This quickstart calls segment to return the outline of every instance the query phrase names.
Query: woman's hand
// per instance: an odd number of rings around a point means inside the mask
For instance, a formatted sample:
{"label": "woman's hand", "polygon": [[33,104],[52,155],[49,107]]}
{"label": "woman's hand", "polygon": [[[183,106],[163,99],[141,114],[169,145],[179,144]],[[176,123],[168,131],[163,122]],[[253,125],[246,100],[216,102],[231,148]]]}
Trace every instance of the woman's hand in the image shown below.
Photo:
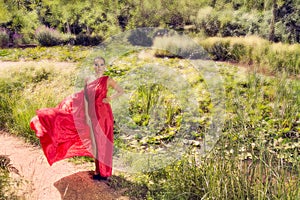
{"label": "woman's hand", "polygon": [[113,79],[109,78],[108,81],[108,86],[112,87],[113,89],[117,91],[117,92],[109,97],[103,98],[102,102],[105,103],[110,103],[111,100],[114,99],[118,97],[124,93],[123,88],[120,87]]}
{"label": "woman's hand", "polygon": [[102,102],[105,103],[109,103],[111,100],[111,98],[109,97],[105,98],[103,98]]}
{"label": "woman's hand", "polygon": [[113,94],[109,97],[107,98],[111,99],[109,101],[113,99],[117,98],[123,94],[124,92],[123,88],[118,85],[118,83],[111,78],[109,78],[108,81],[108,86],[112,87],[112,88],[117,92]]}
{"label": "woman's hand", "polygon": [[85,77],[84,81],[85,85],[87,85],[89,80],[89,77]]}

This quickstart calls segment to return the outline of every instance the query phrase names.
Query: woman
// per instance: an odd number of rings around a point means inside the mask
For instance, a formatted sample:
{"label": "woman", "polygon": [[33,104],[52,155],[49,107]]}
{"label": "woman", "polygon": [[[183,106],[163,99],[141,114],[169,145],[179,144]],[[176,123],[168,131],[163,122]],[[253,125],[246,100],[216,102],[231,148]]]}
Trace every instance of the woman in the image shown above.
{"label": "woman", "polygon": [[[55,108],[45,108],[37,110],[37,115],[30,121],[30,126],[36,133],[40,140],[41,146],[50,165],[60,160],[71,157],[78,156],[87,156],[95,158],[95,171],[92,179],[101,180],[105,180],[112,175],[113,136],[113,114],[109,102],[123,94],[123,90],[112,78],[103,75],[106,68],[105,61],[101,56],[94,59],[94,67],[97,77],[97,79],[89,83],[85,79],[85,86],[83,90],[70,96],[65,99]],[[113,88],[116,92],[107,98],[107,91],[109,87]]]}

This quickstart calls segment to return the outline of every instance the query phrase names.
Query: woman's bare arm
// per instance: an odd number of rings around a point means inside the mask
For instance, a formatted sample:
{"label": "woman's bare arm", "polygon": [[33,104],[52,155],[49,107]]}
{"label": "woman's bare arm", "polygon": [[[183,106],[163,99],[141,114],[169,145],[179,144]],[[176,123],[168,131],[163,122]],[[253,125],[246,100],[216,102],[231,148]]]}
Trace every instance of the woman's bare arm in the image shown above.
{"label": "woman's bare arm", "polygon": [[108,87],[112,87],[116,92],[109,97],[108,97],[104,99],[103,100],[104,103],[110,103],[108,102],[114,99],[117,98],[123,94],[124,92],[123,88],[120,86],[119,86],[117,82],[111,78],[109,78],[108,81],[107,85]]}

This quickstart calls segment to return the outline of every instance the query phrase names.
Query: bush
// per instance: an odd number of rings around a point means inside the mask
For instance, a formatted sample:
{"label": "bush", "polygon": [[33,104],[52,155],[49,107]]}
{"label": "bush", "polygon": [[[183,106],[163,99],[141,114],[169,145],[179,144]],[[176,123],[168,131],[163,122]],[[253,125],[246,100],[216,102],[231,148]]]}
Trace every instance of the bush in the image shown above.
{"label": "bush", "polygon": [[95,46],[99,45],[102,41],[103,39],[99,36],[93,36],[84,34],[80,34],[76,36],[75,41],[75,45],[90,46]]}
{"label": "bush", "polygon": [[[38,139],[30,128],[29,123],[31,119],[36,113],[36,109],[51,107],[55,107],[59,102],[73,91],[73,81],[76,74],[70,75],[71,71],[76,72],[76,68],[72,69],[66,65],[66,69],[47,62],[40,62],[35,64],[31,63],[22,64],[7,70],[5,76],[0,77],[0,129],[4,129],[8,132],[22,137],[31,143],[38,144]],[[57,73],[54,69],[59,71]]]}
{"label": "bush", "polygon": [[279,43],[275,43],[277,44],[271,44],[270,49],[265,57],[265,62],[270,66],[271,66],[273,71],[285,71],[287,72],[295,75],[300,74],[300,56],[299,58],[300,52],[300,45],[298,44],[290,45]]}
{"label": "bush", "polygon": [[62,34],[61,34],[56,30],[52,28],[47,28],[49,27],[41,26],[43,27],[39,27],[36,31],[36,37],[40,45],[45,46],[54,46],[59,45],[63,43],[63,39]]}
{"label": "bush", "polygon": [[143,46],[147,47],[152,46],[153,43],[151,38],[147,36],[147,34],[145,32],[138,29],[139,30],[130,31],[130,36],[128,37],[128,41],[133,45],[139,46]]}
{"label": "bush", "polygon": [[212,45],[213,46],[207,49],[210,54],[212,55],[212,59],[214,60],[225,61],[230,59],[229,51],[229,47],[230,45],[229,41],[225,41],[227,42],[217,42]]}
{"label": "bush", "polygon": [[18,46],[22,45],[23,41],[23,36],[21,34],[15,33],[14,33],[12,37],[14,46]]}
{"label": "bush", "polygon": [[0,46],[1,48],[6,47],[8,46],[9,42],[9,34],[8,34],[6,29],[0,28]]}
{"label": "bush", "polygon": [[170,36],[156,37],[154,40],[152,48],[156,49],[155,54],[155,56],[160,57],[175,57],[184,58],[195,59],[206,58],[206,53],[203,48],[191,39],[190,38],[178,35],[173,35],[175,36]]}
{"label": "bush", "polygon": [[212,9],[214,8],[207,6],[209,7],[205,7],[199,10],[196,17],[195,16],[194,22],[196,26],[198,29],[202,29],[206,35],[207,36],[216,36],[218,33],[220,29],[221,24],[219,19],[218,18],[218,13],[217,13]]}
{"label": "bush", "polygon": [[235,36],[242,36],[246,35],[246,32],[242,26],[243,25],[241,25],[237,23],[231,22],[229,22],[224,25],[222,31],[221,29],[221,33],[222,37]]}
{"label": "bush", "polygon": [[219,40],[221,41],[217,41],[210,46],[208,48],[206,45],[206,49],[211,56],[212,59],[218,61],[223,61],[238,62],[242,61],[245,56],[247,51],[245,44],[239,43],[233,43],[229,40]]}
{"label": "bush", "polygon": [[250,36],[252,37],[246,37],[210,38],[199,42],[208,52],[213,60],[224,61],[236,62],[248,64],[254,64],[261,67],[274,72],[280,71],[284,71],[291,75],[298,75],[300,72],[300,45],[297,44],[291,45],[279,43],[271,43],[266,40],[262,39],[258,37]]}

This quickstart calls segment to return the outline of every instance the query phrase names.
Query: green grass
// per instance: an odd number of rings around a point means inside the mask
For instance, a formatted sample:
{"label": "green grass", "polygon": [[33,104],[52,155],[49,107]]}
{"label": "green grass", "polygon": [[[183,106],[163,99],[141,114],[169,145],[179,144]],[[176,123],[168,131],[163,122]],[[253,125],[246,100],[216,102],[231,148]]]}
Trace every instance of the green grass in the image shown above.
{"label": "green grass", "polygon": [[58,46],[54,47],[43,47],[27,48],[23,49],[17,48],[3,49],[0,50],[0,60],[5,61],[21,61],[19,60],[28,61],[33,61],[48,60],[57,61],[76,62],[84,60],[87,56],[91,53],[92,49],[91,47],[75,46]]}
{"label": "green grass", "polygon": [[208,156],[195,160],[196,157],[186,158],[163,169],[149,173],[144,176],[144,183],[149,186],[150,195],[150,199],[241,199],[298,199],[300,194],[299,187],[299,162],[292,164],[286,163],[264,149],[261,149],[258,156],[248,160],[240,160],[234,151],[239,149],[233,148],[232,153],[228,153],[222,144],[224,142],[219,142],[218,152],[214,151]]}
{"label": "green grass", "polygon": [[[274,76],[268,77],[253,72],[247,73],[240,71],[235,67],[220,64],[220,73],[224,77],[224,82],[226,109],[225,123],[222,129],[222,136],[212,151],[204,156],[198,156],[195,152],[198,147],[191,145],[191,151],[187,153],[185,157],[167,166],[157,170],[140,174],[132,175],[131,179],[135,180],[137,186],[144,189],[137,191],[133,188],[130,194],[133,198],[144,197],[148,199],[287,199],[300,199],[300,175],[299,144],[300,126],[300,80],[289,79],[289,73],[284,70],[274,69]],[[37,139],[27,125],[34,114],[35,109],[54,106],[66,96],[72,93],[77,67],[72,68],[67,71],[48,66],[30,66],[19,66],[5,76],[1,74],[0,89],[1,104],[0,105],[1,127],[26,138],[32,142],[37,144]],[[167,66],[171,68],[177,73],[188,75],[187,80],[196,92],[199,113],[207,119],[203,121],[202,127],[190,134],[200,140],[209,130],[209,119],[212,106],[210,100],[210,96],[205,87],[205,80],[192,70],[187,63],[180,59],[165,59],[152,57],[150,63],[156,63],[156,66]],[[149,116],[149,111],[157,100],[157,95],[165,96],[165,100],[173,99],[172,88],[167,89],[156,87],[151,88],[151,83],[148,86],[137,88],[131,98],[131,118],[141,125],[147,125]],[[149,63],[149,60],[139,58],[135,51],[114,62],[107,74],[113,76],[119,82],[127,78],[127,75]],[[181,124],[173,120],[176,116],[180,116],[178,107],[166,102],[166,118],[165,125],[170,128],[168,133]],[[129,147],[126,142],[116,130],[116,145],[120,148],[128,149],[133,148],[140,152],[141,144]],[[147,144],[152,152],[151,146],[159,145],[166,139],[156,134],[157,138],[151,139]],[[138,134],[130,139],[140,142],[143,138]],[[114,183],[117,188],[128,187],[128,183],[120,184]],[[124,83],[125,89],[133,84],[138,83]],[[144,118],[136,116],[148,115]],[[238,59],[243,60],[243,55]]]}

